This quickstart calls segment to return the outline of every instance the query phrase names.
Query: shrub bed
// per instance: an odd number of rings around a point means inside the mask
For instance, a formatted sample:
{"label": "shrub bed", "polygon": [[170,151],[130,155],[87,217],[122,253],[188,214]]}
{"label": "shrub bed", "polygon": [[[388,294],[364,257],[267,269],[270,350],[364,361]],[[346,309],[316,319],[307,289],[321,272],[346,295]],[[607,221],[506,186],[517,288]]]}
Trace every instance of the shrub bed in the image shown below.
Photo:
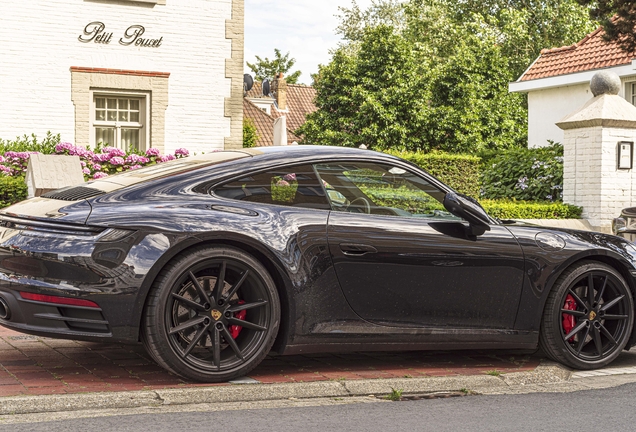
{"label": "shrub bed", "polygon": [[492,155],[483,155],[483,160],[480,182],[482,186],[481,197],[489,199],[511,199],[531,201],[545,201],[556,202],[562,200],[563,170],[563,147],[559,144],[553,144],[546,147],[529,149],[525,148],[514,148]]}
{"label": "shrub bed", "polygon": [[0,208],[6,207],[27,198],[27,186],[23,177],[0,176]]}
{"label": "shrub bed", "polygon": [[501,200],[491,200],[485,199],[479,201],[490,216],[502,219],[558,219],[581,218],[582,208],[568,204],[557,202],[529,202]]}
{"label": "shrub bed", "polygon": [[462,154],[452,154],[441,152],[435,152],[425,153],[387,150],[386,153],[399,157],[415,164],[459,192],[475,198],[479,198],[480,190],[480,158],[475,156]]}
{"label": "shrub bed", "polygon": [[0,208],[5,207],[25,199],[27,195],[27,187],[25,181],[25,176],[30,156],[37,153],[68,155],[78,155],[85,180],[97,179],[120,172],[138,169],[145,166],[185,157],[189,154],[188,150],[183,148],[177,149],[174,154],[161,155],[158,149],[150,148],[145,153],[127,152],[116,148],[99,146],[95,149],[91,150],[64,142],[60,143],[60,135],[53,135],[49,132],[42,141],[38,141],[36,135],[19,137],[12,141],[0,140]]}
{"label": "shrub bed", "polygon": [[37,136],[33,134],[30,136],[24,135],[21,137],[17,137],[13,140],[4,140],[0,138],[0,155],[10,151],[15,152],[37,152],[45,154],[51,154],[55,152],[55,146],[60,143],[60,134],[54,135],[49,131],[44,139],[38,140]]}

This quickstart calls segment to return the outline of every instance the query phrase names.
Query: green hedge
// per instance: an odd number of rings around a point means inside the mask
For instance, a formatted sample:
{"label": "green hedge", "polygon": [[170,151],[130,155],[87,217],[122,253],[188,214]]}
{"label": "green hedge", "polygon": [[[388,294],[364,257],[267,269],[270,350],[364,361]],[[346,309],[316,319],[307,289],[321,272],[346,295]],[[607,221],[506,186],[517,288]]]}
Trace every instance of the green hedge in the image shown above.
{"label": "green hedge", "polygon": [[27,188],[24,177],[19,176],[15,177],[5,176],[0,176],[0,208],[6,207],[27,198]]}
{"label": "green hedge", "polygon": [[489,215],[502,219],[556,219],[581,218],[582,208],[568,204],[549,202],[530,202],[516,201],[494,200],[480,200],[480,202]]}
{"label": "green hedge", "polygon": [[452,154],[441,152],[433,152],[427,153],[387,150],[386,153],[399,157],[417,165],[429,173],[459,192],[475,198],[479,198],[480,190],[480,158],[475,156],[462,154]]}
{"label": "green hedge", "polygon": [[25,134],[21,137],[17,137],[13,140],[5,140],[0,137],[0,154],[10,151],[19,152],[24,152],[28,151],[39,152],[45,154],[51,154],[55,153],[55,146],[60,143],[60,134],[54,135],[49,131],[45,137],[39,140],[35,134],[29,136]]}

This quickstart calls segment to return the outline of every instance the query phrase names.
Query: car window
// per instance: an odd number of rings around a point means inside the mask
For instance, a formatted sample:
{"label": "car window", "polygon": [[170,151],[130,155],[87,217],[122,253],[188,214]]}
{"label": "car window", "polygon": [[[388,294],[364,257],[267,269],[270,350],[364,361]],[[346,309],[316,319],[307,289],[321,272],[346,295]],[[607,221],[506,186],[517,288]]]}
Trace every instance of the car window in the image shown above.
{"label": "car window", "polygon": [[445,193],[424,179],[396,166],[372,163],[342,162],[316,165],[316,170],[326,191],[333,210],[338,211],[408,217],[422,217],[461,220],[447,211],[442,204]]}
{"label": "car window", "polygon": [[249,175],[217,187],[214,191],[216,195],[231,199],[268,204],[286,205],[296,207],[312,208],[330,210],[330,204],[311,165],[296,166],[275,168],[264,172]]}

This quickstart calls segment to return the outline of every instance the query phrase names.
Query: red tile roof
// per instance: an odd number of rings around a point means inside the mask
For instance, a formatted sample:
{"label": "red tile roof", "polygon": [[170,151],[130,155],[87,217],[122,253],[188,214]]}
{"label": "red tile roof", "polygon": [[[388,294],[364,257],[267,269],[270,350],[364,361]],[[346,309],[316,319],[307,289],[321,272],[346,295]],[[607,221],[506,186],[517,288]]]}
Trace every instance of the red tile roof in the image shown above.
{"label": "red tile roof", "polygon": [[287,84],[287,112],[279,111],[273,106],[272,113],[272,117],[279,117],[283,115],[287,116],[287,125],[288,129],[295,131],[305,123],[307,114],[311,113],[317,110],[314,101],[316,95],[316,91],[313,87],[293,84]]}
{"label": "red tile roof", "polygon": [[282,116],[286,116],[289,143],[301,140],[294,132],[306,122],[306,115],[313,112],[317,109],[314,102],[316,91],[313,87],[309,86],[294,84],[287,84],[287,111],[279,111],[274,103],[271,107],[271,116],[249,101],[247,98],[263,98],[261,82],[255,82],[253,88],[246,93],[244,100],[244,116],[251,119],[254,123],[260,136],[257,145],[262,146],[269,146],[273,145],[273,123],[274,119]]}
{"label": "red tile roof", "polygon": [[543,78],[617,66],[631,63],[636,53],[627,53],[622,50],[618,43],[603,41],[604,30],[600,27],[597,30],[589,34],[579,42],[570,46],[542,50],[540,55],[537,59],[520,78],[518,81],[526,81]]}
{"label": "red tile roof", "polygon": [[[273,146],[274,118],[245,98],[243,100],[243,109],[244,117],[251,119],[257,129],[258,139],[255,146]],[[289,122],[288,120],[287,137],[288,145],[295,141],[300,141],[299,137],[295,135],[289,126]]]}

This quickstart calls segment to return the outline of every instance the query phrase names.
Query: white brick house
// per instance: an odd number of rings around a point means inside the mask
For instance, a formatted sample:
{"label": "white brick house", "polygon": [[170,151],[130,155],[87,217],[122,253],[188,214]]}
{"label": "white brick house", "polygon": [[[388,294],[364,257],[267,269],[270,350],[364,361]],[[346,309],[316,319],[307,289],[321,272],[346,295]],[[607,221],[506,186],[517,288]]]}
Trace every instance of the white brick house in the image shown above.
{"label": "white brick house", "polygon": [[1,0],[0,8],[0,138],[11,139],[19,135],[34,133],[43,137],[47,131],[61,134],[63,140],[84,146],[104,142],[119,147],[158,148],[163,152],[170,152],[181,146],[194,151],[242,147],[243,45],[243,0]]}
{"label": "white brick house", "polygon": [[540,55],[518,80],[509,85],[510,92],[528,93],[528,141],[529,147],[547,146],[549,140],[563,143],[564,133],[556,124],[567,115],[578,109],[593,97],[590,91],[589,81],[598,70],[607,69],[615,73],[621,78],[622,84],[619,95],[631,103],[636,105],[636,68],[635,55],[621,50],[618,44],[605,42],[603,38],[604,33],[601,27],[577,43],[570,46],[542,50]]}

